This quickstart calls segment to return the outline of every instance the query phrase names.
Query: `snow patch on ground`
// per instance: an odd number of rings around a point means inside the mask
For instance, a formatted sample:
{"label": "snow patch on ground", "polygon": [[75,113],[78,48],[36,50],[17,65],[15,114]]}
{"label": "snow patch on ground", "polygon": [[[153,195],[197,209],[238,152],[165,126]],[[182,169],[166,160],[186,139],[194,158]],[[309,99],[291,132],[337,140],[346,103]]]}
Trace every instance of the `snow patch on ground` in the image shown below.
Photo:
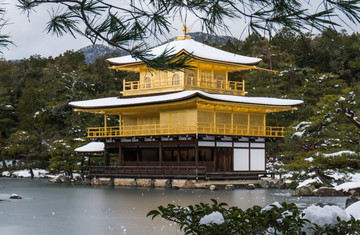
{"label": "snow patch on ground", "polygon": [[[30,178],[31,176],[30,171],[28,170],[20,170],[12,172],[12,174],[8,171],[6,171],[2,172],[2,176],[7,177],[13,176],[26,178]],[[38,178],[47,177],[48,177],[47,175],[49,172],[43,169],[33,169],[34,177]]]}
{"label": "snow patch on ground", "polygon": [[314,182],[321,183],[321,182],[318,178],[318,177],[315,178],[307,179],[299,183],[300,184],[296,187],[299,188],[305,186],[311,185],[311,183],[316,183]]}
{"label": "snow patch on ground", "polygon": [[223,215],[220,212],[216,211],[215,211],[210,214],[206,215],[202,218],[201,218],[199,223],[202,224],[208,225],[213,224],[221,224],[225,222]]}
{"label": "snow patch on ground", "polygon": [[345,192],[347,192],[352,189],[355,188],[360,188],[360,183],[359,181],[357,182],[347,182],[339,185],[334,188],[337,190],[341,190]]}
{"label": "snow patch on ground", "polygon": [[341,190],[347,192],[352,189],[355,188],[360,188],[360,173],[356,173],[352,174],[344,175],[343,178],[348,178],[347,182],[344,183],[336,186],[335,187],[336,190]]}

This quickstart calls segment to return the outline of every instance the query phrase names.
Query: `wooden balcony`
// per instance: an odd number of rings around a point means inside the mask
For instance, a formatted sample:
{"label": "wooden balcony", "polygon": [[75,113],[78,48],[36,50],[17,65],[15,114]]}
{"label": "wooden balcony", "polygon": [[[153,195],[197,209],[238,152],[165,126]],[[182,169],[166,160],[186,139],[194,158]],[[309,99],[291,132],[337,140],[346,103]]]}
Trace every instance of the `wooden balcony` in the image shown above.
{"label": "wooden balcony", "polygon": [[158,178],[174,179],[179,178],[183,178],[206,179],[206,167],[184,166],[123,166],[119,167],[111,166],[106,166],[104,167],[90,167],[89,176],[106,177],[130,177],[139,178],[143,177]]}
{"label": "wooden balcony", "polygon": [[265,137],[284,137],[284,127],[245,126],[239,125],[220,124],[196,123],[181,123],[172,125],[166,124],[138,125],[117,127],[92,127],[87,129],[87,138],[96,138],[119,137],[145,136],[168,135],[197,134],[222,135],[248,136]]}
{"label": "wooden balcony", "polygon": [[132,81],[126,82],[124,79],[123,84],[123,92],[122,92],[124,96],[146,94],[162,93],[178,91],[187,90],[201,90],[209,93],[213,93],[235,95],[240,95],[242,96],[246,94],[245,89],[245,81],[240,82],[236,81],[221,81],[223,80],[215,81],[210,81],[198,79],[180,79],[175,81],[170,79],[162,81],[154,81],[148,82]]}

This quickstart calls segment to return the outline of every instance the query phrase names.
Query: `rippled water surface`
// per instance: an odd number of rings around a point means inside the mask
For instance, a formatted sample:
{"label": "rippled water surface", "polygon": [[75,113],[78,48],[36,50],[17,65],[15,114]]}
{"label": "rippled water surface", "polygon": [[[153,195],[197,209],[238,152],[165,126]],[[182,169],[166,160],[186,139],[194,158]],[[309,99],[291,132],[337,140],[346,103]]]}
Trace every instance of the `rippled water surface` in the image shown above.
{"label": "rippled water surface", "polygon": [[[152,188],[121,188],[106,186],[84,186],[49,183],[47,180],[13,179],[1,178],[0,183],[0,219],[0,234],[12,235],[27,234],[57,235],[68,234],[87,235],[98,234],[178,234],[176,225],[158,218],[153,221],[146,217],[146,213],[160,205],[174,204],[185,205],[194,204],[200,202],[209,202],[212,197],[231,206],[238,206],[243,209],[256,205],[264,206],[276,201],[295,202],[299,207],[303,208],[311,204],[328,204],[337,205],[343,208],[345,203],[345,197],[291,197],[292,190],[260,189],[250,190],[242,189],[227,191],[158,189]],[[14,193],[23,196],[23,200],[9,200],[10,195]]]}

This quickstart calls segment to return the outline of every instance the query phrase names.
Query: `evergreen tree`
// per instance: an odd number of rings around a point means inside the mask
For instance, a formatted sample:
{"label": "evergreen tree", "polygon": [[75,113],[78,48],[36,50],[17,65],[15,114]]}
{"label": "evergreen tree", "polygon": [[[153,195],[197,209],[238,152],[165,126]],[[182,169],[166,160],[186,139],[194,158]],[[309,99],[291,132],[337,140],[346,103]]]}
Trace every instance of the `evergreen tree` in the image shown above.
{"label": "evergreen tree", "polygon": [[16,160],[19,160],[18,168],[23,169],[29,169],[32,178],[34,177],[33,168],[39,166],[38,161],[40,161],[40,149],[41,141],[34,135],[26,131],[20,130],[10,135],[7,141],[5,149],[3,148],[2,154],[12,157],[14,163],[16,163]]}
{"label": "evergreen tree", "polygon": [[57,140],[54,145],[51,149],[50,151],[51,157],[50,161],[51,161],[49,168],[51,172],[58,173],[65,172],[65,174],[71,178],[73,178],[73,173],[76,171],[81,171],[83,166],[79,165],[81,161],[81,157],[74,152],[75,147],[79,145],[74,142],[75,141],[68,139],[70,140]]}

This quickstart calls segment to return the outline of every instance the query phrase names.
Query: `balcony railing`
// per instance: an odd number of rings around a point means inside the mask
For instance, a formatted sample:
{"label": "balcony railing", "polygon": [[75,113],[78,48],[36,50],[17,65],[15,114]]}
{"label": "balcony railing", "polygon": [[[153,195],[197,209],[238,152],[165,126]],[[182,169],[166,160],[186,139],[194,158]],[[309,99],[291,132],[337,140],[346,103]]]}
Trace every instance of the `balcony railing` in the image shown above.
{"label": "balcony railing", "polygon": [[202,166],[141,166],[116,166],[118,167],[110,166],[106,166],[104,167],[98,166],[96,167],[90,167],[90,173],[89,171],[90,176],[115,177],[135,177],[137,178],[142,177],[146,177],[167,178],[201,178],[206,179],[206,167]]}
{"label": "balcony railing", "polygon": [[247,136],[270,137],[283,137],[284,131],[284,127],[274,127],[254,126],[236,125],[222,124],[194,123],[184,124],[186,123],[181,123],[177,124],[161,124],[143,125],[139,125],[116,127],[94,127],[88,128],[88,138],[122,137],[141,136],[166,135],[193,134],[203,134],[226,135]]}
{"label": "balcony railing", "polygon": [[141,90],[148,93],[152,91],[152,90],[156,91],[168,89],[179,90],[190,89],[194,90],[197,89],[202,90],[206,90],[212,92],[231,94],[244,95],[245,93],[245,81],[240,82],[236,81],[226,81],[220,80],[216,81],[212,81],[197,79],[193,78],[193,79],[164,80],[158,81],[129,81],[128,82],[124,80],[123,85],[123,91],[126,93],[139,91]]}

